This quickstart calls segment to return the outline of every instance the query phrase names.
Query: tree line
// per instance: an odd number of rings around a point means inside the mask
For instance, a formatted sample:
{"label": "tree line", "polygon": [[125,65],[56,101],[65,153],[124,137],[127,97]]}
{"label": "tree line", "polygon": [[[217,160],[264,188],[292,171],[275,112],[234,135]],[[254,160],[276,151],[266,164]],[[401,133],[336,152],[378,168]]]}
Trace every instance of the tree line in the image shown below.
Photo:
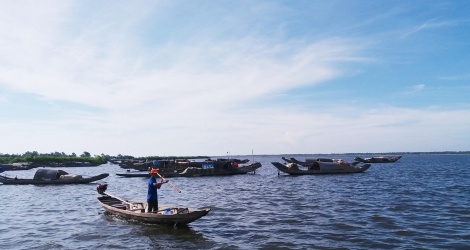
{"label": "tree line", "polygon": [[205,158],[209,158],[206,156],[178,156],[169,156],[163,157],[159,156],[137,157],[126,155],[119,154],[116,156],[104,155],[106,154],[96,155],[92,156],[89,152],[85,151],[82,154],[78,155],[74,153],[68,155],[63,152],[39,153],[36,151],[28,151],[22,154],[4,154],[0,153],[0,164],[9,164],[23,162],[27,162],[39,164],[60,163],[66,163],[87,162],[93,165],[97,165],[104,164],[111,160],[153,160],[176,159],[181,158],[188,159]]}
{"label": "tree line", "polygon": [[85,151],[81,154],[77,155],[74,153],[68,155],[63,152],[43,153],[39,153],[36,151],[29,151],[23,154],[4,154],[0,153],[0,164],[8,164],[22,162],[27,162],[41,164],[47,164],[52,162],[57,163],[68,163],[83,162],[87,162],[93,165],[98,165],[102,164],[107,163],[111,156],[102,154],[92,156],[89,152]]}

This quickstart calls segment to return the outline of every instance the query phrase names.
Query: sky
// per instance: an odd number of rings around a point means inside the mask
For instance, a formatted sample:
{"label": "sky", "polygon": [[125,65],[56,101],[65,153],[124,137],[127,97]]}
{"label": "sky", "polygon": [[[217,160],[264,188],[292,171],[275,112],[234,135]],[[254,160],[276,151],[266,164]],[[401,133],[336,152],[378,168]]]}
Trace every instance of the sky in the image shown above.
{"label": "sky", "polygon": [[313,1],[243,0],[198,1],[176,0],[128,1],[102,0],[12,1],[0,0],[0,154],[20,154],[30,151],[45,153],[53,152],[145,156],[211,156],[269,154],[306,154],[459,151],[470,151],[470,1],[448,0],[381,1],[371,0],[317,0]]}

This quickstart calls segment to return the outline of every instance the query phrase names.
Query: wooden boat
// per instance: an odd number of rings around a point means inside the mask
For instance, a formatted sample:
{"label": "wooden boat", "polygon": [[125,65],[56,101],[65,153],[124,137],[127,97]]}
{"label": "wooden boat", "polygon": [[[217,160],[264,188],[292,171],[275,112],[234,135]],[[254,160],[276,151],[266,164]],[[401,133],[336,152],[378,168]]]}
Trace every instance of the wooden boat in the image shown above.
{"label": "wooden boat", "polygon": [[182,159],[170,159],[166,160],[145,161],[139,160],[125,160],[119,163],[119,167],[126,169],[132,169],[140,171],[148,171],[149,168],[170,169],[176,170],[180,170],[185,168],[188,161],[190,160]]}
{"label": "wooden boat", "polygon": [[32,163],[28,162],[21,162],[17,163],[5,164],[0,164],[0,169],[1,167],[4,171],[21,170],[28,170],[39,166],[39,164]]}
{"label": "wooden boat", "polygon": [[118,163],[121,168],[128,169],[133,169],[141,171],[148,171],[149,168],[157,168],[161,170],[166,169],[171,170],[175,170],[180,172],[189,167],[200,167],[204,164],[208,163],[212,163],[218,166],[221,166],[227,164],[232,164],[236,162],[238,164],[244,164],[250,161],[247,159],[241,160],[242,159],[223,158],[219,158],[214,160],[209,158],[202,161],[192,161],[188,159],[168,159],[151,161],[133,160],[123,160],[122,162]]}
{"label": "wooden boat", "polygon": [[[237,162],[239,164],[245,164],[249,162],[251,160],[247,159],[242,159],[244,160],[233,158],[234,159],[230,158],[227,159],[223,158],[217,158],[216,161],[219,162]],[[214,161],[210,159],[209,159],[206,161]]]}
{"label": "wooden boat", "polygon": [[323,162],[317,161],[319,162],[314,162],[309,166],[304,166],[294,163],[289,163],[285,165],[278,162],[271,162],[279,171],[292,175],[302,175],[325,174],[337,174],[358,173],[366,171],[370,166],[370,164],[366,164],[362,166],[357,166],[351,163],[341,162]]}
{"label": "wooden boat", "polygon": [[[235,163],[220,165],[215,165],[211,163],[207,163],[198,165],[200,167],[186,167],[183,171],[179,172],[173,171],[163,171],[159,170],[159,173],[164,177],[191,177],[212,176],[235,175],[242,174],[246,174],[255,171],[262,166],[259,162],[247,165],[239,165]],[[130,172],[125,173],[117,173],[116,175],[123,177],[145,177],[149,178],[150,176],[148,172]]]}
{"label": "wooden boat", "polygon": [[242,174],[246,174],[252,172],[254,172],[263,165],[258,162],[251,164],[247,165],[229,164],[223,165],[222,167],[209,164],[202,165],[202,167],[187,167],[184,171],[173,177],[189,177],[212,176],[235,175]]}
{"label": "wooden boat", "polygon": [[109,213],[128,219],[134,220],[145,223],[154,224],[183,225],[185,225],[197,220],[206,215],[210,212],[211,208],[193,209],[180,207],[164,206],[159,206],[159,211],[148,213],[146,210],[147,204],[140,202],[130,201],[122,199],[99,190],[100,184],[97,189],[102,196],[97,198],[103,208]]}
{"label": "wooden boat", "polygon": [[355,157],[355,159],[354,160],[358,162],[369,163],[392,163],[397,161],[403,156],[395,156],[397,157],[389,156],[380,156],[376,157],[364,158],[359,157]]}
{"label": "wooden boat", "polygon": [[[128,171],[124,173],[116,173],[117,176],[126,177],[144,177],[149,178],[150,176],[149,172],[147,171]],[[175,171],[167,171],[159,169],[159,173],[164,177],[176,177],[180,176],[180,172]]]}
{"label": "wooden boat", "polygon": [[309,166],[313,164],[313,162],[338,162],[343,161],[340,159],[320,158],[312,159],[307,159],[304,161],[297,160],[297,159],[293,157],[289,158],[283,157],[281,158],[288,163],[293,163],[304,166]]}
{"label": "wooden boat", "polygon": [[106,173],[90,177],[84,177],[80,175],[72,175],[62,170],[50,169],[38,169],[35,174],[33,179],[12,178],[0,175],[0,180],[3,184],[20,185],[32,184],[39,185],[46,185],[69,184],[83,184],[92,182],[100,180],[106,178],[110,174]]}

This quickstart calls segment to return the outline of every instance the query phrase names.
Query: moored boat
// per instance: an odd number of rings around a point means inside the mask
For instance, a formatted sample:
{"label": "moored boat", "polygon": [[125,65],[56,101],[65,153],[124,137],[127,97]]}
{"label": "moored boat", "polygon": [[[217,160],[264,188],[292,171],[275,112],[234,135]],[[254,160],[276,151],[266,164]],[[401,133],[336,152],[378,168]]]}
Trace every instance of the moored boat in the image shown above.
{"label": "moored boat", "polygon": [[[235,162],[228,162],[225,164],[220,165],[209,162],[206,162],[203,164],[187,167],[182,171],[165,171],[165,169],[158,169],[159,173],[164,177],[190,177],[213,176],[234,175],[245,174],[250,173],[255,171],[262,166],[259,162],[247,165],[239,165]],[[150,177],[149,173],[145,171],[133,172],[130,171],[125,173],[116,173],[116,175],[123,177]]]}
{"label": "moored boat", "polygon": [[304,166],[309,166],[313,164],[313,162],[340,162],[343,160],[339,159],[324,158],[320,158],[310,159],[308,158],[304,161],[297,160],[297,159],[293,157],[289,158],[283,157],[281,158],[288,163],[293,163],[298,164]]}
{"label": "moored boat", "polygon": [[325,174],[337,174],[358,173],[366,171],[370,166],[370,164],[366,164],[361,166],[358,166],[352,163],[340,162],[322,162],[318,161],[313,163],[309,166],[305,166],[294,163],[288,163],[287,165],[277,162],[271,162],[279,171],[292,175],[302,175]]}
{"label": "moored boat", "polygon": [[0,180],[3,184],[18,185],[25,185],[29,184],[42,185],[72,184],[84,184],[100,180],[106,178],[110,174],[105,173],[98,175],[89,177],[85,177],[81,175],[70,174],[62,170],[52,169],[38,169],[34,175],[33,179],[11,178],[6,176],[0,175]]}
{"label": "moored boat", "polygon": [[403,156],[378,156],[376,157],[371,157],[367,158],[355,157],[355,159],[354,160],[358,162],[369,163],[392,163],[397,161]]}
{"label": "moored boat", "polygon": [[125,200],[109,194],[105,192],[106,188],[103,190],[103,185],[98,185],[97,190],[102,196],[97,199],[106,212],[128,219],[134,220],[145,223],[154,224],[183,225],[185,225],[195,221],[206,215],[210,212],[211,208],[193,209],[184,207],[168,206],[159,206],[159,210],[156,212],[146,212],[147,204],[140,202]]}
{"label": "moored boat", "polygon": [[202,167],[188,167],[182,172],[177,175],[171,177],[189,177],[212,176],[234,175],[245,174],[252,172],[254,172],[263,165],[258,162],[247,165],[239,165],[236,163],[232,163],[221,166],[215,166],[209,163],[201,166]]}
{"label": "moored boat", "polygon": [[128,169],[132,169],[140,171],[147,171],[151,168],[157,168],[161,170],[175,170],[180,172],[189,167],[200,167],[205,164],[211,163],[217,166],[221,166],[229,164],[245,164],[249,162],[249,159],[244,159],[224,158],[220,158],[214,159],[208,158],[204,160],[177,159],[164,159],[151,161],[137,160],[124,160],[118,163],[121,168]]}

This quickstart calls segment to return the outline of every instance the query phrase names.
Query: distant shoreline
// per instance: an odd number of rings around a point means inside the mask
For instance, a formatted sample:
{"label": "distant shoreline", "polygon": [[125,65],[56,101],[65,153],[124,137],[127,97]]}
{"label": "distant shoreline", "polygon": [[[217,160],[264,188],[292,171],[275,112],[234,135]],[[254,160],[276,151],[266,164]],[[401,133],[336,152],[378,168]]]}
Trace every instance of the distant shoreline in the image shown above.
{"label": "distant shoreline", "polygon": [[[417,155],[426,154],[430,154],[434,155],[439,154],[439,155],[444,154],[470,154],[470,151],[439,151],[435,152],[378,152],[380,153],[374,152],[369,152],[357,153],[359,152],[353,153],[324,153],[314,154],[317,155],[402,155],[419,154]],[[307,154],[296,154],[299,155],[309,155]],[[291,155],[293,154],[289,154],[287,155]]]}

